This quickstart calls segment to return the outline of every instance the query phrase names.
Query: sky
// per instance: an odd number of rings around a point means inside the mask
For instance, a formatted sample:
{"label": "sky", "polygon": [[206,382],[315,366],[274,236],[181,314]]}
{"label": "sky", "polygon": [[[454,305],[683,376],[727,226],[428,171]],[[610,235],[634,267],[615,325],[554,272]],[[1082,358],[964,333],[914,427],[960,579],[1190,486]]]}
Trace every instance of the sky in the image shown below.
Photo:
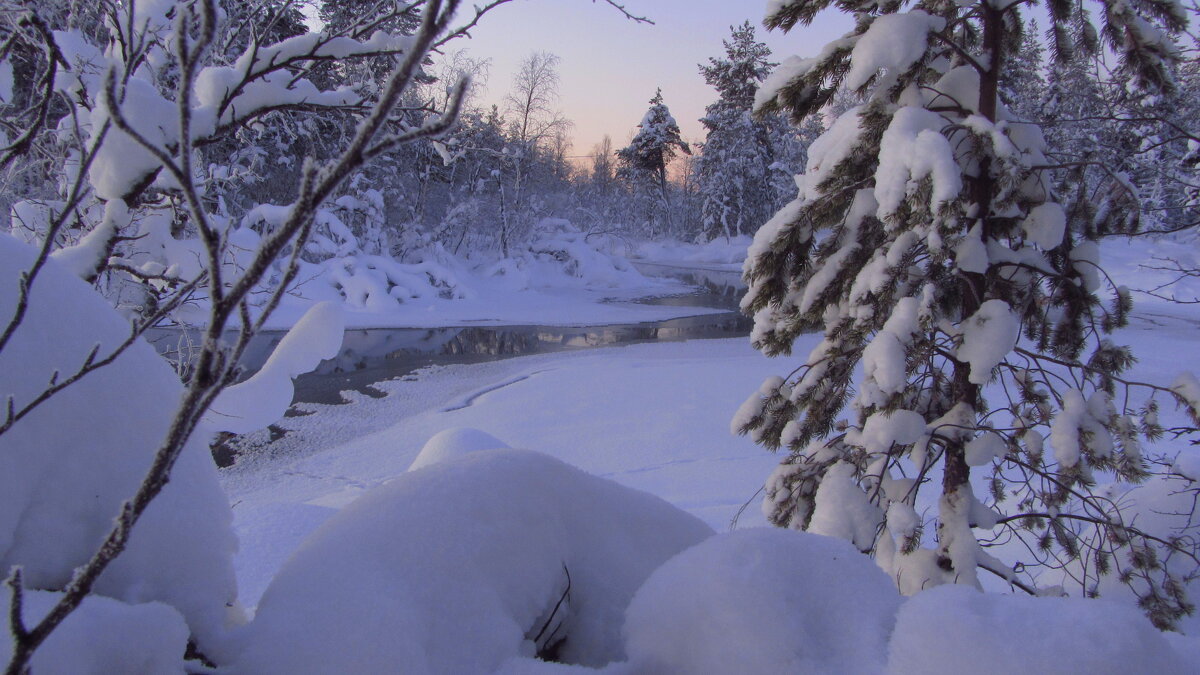
{"label": "sky", "polygon": [[789,34],[767,31],[760,25],[766,0],[620,0],[631,13],[650,18],[654,26],[628,20],[602,0],[514,0],[487,15],[468,40],[460,40],[453,48],[467,48],[469,56],[491,58],[487,87],[481,100],[486,103],[500,103],[521,61],[533,51],[552,52],[560,57],[560,108],[574,122],[572,155],[588,155],[605,134],[612,136],[614,148],[623,147],[633,135],[657,87],[662,87],[664,99],[679,124],[686,141],[701,141],[704,133],[698,120],[717,95],[704,81],[697,68],[711,57],[725,55],[721,40],[729,38],[730,27],[749,19],[757,28],[758,39],[771,47],[776,63],[791,55],[812,56],[828,41],[850,29],[851,18],[832,12],[821,15],[812,27],[795,29]]}

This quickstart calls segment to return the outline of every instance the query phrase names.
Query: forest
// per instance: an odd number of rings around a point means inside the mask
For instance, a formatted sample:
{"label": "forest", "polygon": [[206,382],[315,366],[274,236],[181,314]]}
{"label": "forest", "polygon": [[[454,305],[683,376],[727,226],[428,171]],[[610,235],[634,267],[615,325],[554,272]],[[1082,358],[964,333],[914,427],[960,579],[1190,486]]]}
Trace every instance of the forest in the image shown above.
{"label": "forest", "polygon": [[[677,113],[692,103],[677,80],[604,94],[638,101],[641,119],[609,119],[601,142],[581,148],[563,89],[579,65],[514,39],[517,67],[501,82],[473,38],[523,3],[504,0],[0,0],[0,305],[0,661],[9,673],[965,673],[1192,673],[1200,659],[1200,384],[1194,355],[1200,286],[1200,5],[1176,0],[843,0],[771,0],[715,32],[704,61],[681,66],[708,94],[697,126]],[[700,2],[533,0],[619,20],[671,45],[684,12],[719,14]]]}

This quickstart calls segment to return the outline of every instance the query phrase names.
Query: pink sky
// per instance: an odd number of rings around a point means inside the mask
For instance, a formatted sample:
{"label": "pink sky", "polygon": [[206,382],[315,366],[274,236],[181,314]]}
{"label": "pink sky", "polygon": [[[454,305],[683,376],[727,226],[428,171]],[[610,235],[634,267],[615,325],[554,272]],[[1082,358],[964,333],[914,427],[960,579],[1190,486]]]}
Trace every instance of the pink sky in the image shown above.
{"label": "pink sky", "polygon": [[587,155],[606,133],[612,137],[615,148],[627,143],[658,86],[688,141],[701,141],[704,133],[698,120],[716,95],[698,72],[698,65],[713,56],[724,56],[722,40],[729,37],[729,27],[749,19],[758,29],[758,38],[770,46],[776,63],[789,55],[810,56],[851,27],[849,16],[826,12],[811,28],[797,29],[786,35],[761,28],[765,0],[622,0],[631,13],[648,16],[656,25],[638,24],[628,20],[601,0],[516,0],[489,13],[470,39],[459,42],[454,48],[466,48],[473,57],[490,57],[490,75],[482,101],[498,103],[509,87],[519,62],[532,51],[547,51],[560,56],[561,110],[573,121],[574,155]]}

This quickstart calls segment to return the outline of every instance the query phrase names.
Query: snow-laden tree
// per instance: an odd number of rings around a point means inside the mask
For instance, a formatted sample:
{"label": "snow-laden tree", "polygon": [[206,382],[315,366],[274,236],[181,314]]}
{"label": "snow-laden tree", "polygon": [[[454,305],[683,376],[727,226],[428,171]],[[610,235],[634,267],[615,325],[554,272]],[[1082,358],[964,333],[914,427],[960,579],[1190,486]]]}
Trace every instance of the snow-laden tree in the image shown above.
{"label": "snow-laden tree", "polygon": [[773,65],[768,60],[770,52],[766,45],[756,40],[753,26],[748,22],[732,29],[732,37],[724,42],[725,58],[710,58],[709,64],[699,66],[707,84],[717,89],[719,99],[706,107],[706,115],[700,120],[708,133],[697,161],[699,189],[703,199],[702,216],[706,237],[710,239],[720,236],[728,237],[751,233],[778,208],[772,176],[776,155],[769,121],[754,119],[751,115],[755,93]]}
{"label": "snow-laden tree", "polygon": [[[844,537],[872,555],[906,593],[945,583],[980,585],[979,569],[1034,594],[1062,585],[1072,592],[1094,595],[1108,579],[1124,582],[1155,624],[1166,628],[1194,609],[1185,585],[1197,576],[1197,540],[1186,533],[1143,531],[1122,485],[1147,480],[1154,467],[1141,441],[1161,435],[1156,413],[1159,401],[1200,406],[1196,380],[1185,374],[1172,388],[1129,381],[1124,374],[1134,356],[1109,336],[1130,314],[1129,293],[1109,287],[1098,261],[1097,235],[1122,227],[1136,203],[1124,198],[1128,185],[1114,176],[1102,184],[1107,209],[1088,214],[1056,192],[1052,172],[1063,168],[1035,125],[1018,122],[1000,99],[1000,88],[1020,46],[1022,14],[1031,2],[927,1],[883,4],[853,0],[836,6],[856,16],[856,27],[811,58],[789,58],[765,82],[756,101],[760,114],[787,111],[799,122],[823,109],[839,91],[852,91],[863,102],[842,114],[810,148],[798,197],[758,231],[743,270],[749,286],[742,308],[754,316],[753,345],[769,355],[787,355],[801,332],[823,331],[823,339],[789,375],[769,380],[742,406],[732,426],[770,449],[787,448],[788,456],[765,484],[764,512],[774,524]],[[1059,64],[1073,64],[1106,48],[1130,89],[1170,92],[1176,35],[1187,22],[1180,5],[1164,0],[1105,0],[1094,6],[1074,0],[1049,2],[1051,52]],[[776,0],[765,23],[786,30],[810,23],[829,0]]]}
{"label": "snow-laden tree", "polygon": [[661,87],[650,101],[650,106],[638,126],[639,130],[628,146],[615,152],[619,162],[617,176],[628,186],[635,204],[634,208],[646,232],[653,234],[676,234],[669,194],[667,168],[678,152],[691,155],[690,145],[682,139],[678,125],[663,99]]}

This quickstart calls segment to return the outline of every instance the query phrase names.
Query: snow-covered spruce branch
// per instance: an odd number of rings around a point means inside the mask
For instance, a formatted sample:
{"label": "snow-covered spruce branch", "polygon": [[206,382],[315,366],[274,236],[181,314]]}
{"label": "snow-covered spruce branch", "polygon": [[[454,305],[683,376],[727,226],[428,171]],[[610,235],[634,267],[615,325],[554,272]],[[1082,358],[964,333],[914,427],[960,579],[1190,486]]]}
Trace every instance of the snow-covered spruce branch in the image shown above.
{"label": "snow-covered spruce branch", "polygon": [[[1185,378],[1170,387],[1133,381],[1122,373],[1134,363],[1128,350],[1107,343],[1129,314],[1129,295],[1117,288],[1112,310],[1097,297],[1105,278],[1098,263],[1097,238],[1106,232],[1136,230],[1140,194],[1102,154],[1077,160],[1070,145],[1050,145],[1009,106],[1038,104],[1014,98],[1006,87],[1027,67],[1019,60],[1025,2],[999,4],[982,1],[879,9],[861,1],[837,6],[859,18],[852,30],[812,58],[790,60],[768,79],[755,98],[758,115],[786,112],[801,123],[842,93],[857,100],[811,147],[797,198],[758,232],[744,268],[749,287],[742,309],[755,317],[754,345],[769,355],[787,354],[801,333],[823,328],[824,335],[798,371],[766,381],[741,407],[732,426],[771,450],[786,444],[792,452],[767,481],[763,504],[770,522],[844,537],[875,556],[906,594],[941,582],[977,585],[981,566],[1011,578],[982,548],[995,544],[994,511],[974,496],[985,484],[995,504],[1016,496],[1018,513],[1077,512],[1112,522],[1089,487],[1101,478],[1127,482],[1169,477],[1151,473],[1138,443],[1160,437],[1154,393],[1193,405],[1194,380]],[[1169,2],[1138,5],[1105,1],[1096,21],[1079,1],[1052,3],[1050,31],[1058,64],[1081,64],[1106,48],[1131,97],[1172,94],[1173,42],[1185,21]],[[1169,627],[1194,610],[1179,580],[1194,577],[1197,560],[1166,546],[1177,533],[1154,532],[1132,554],[1133,575],[1118,574],[1157,626]],[[1100,538],[1080,542],[1060,524],[1050,526],[1066,565],[1083,566],[1078,578],[1099,578],[1111,547]],[[786,30],[809,23],[832,2],[775,3],[765,24]],[[916,509],[919,489],[934,492],[938,503],[932,525]],[[1145,547],[1157,547],[1186,571],[1146,564]],[[1045,535],[1013,529],[1013,535],[1035,552]],[[1130,409],[1131,389],[1152,395],[1142,412]],[[1116,503],[1119,521],[1128,523],[1137,509]],[[993,428],[1005,413],[1014,417],[1009,428]],[[1044,431],[1055,456],[1043,458]],[[1008,459],[1027,461],[1032,470],[1018,470]],[[1056,564],[1049,557],[1033,555],[1035,563]]]}

